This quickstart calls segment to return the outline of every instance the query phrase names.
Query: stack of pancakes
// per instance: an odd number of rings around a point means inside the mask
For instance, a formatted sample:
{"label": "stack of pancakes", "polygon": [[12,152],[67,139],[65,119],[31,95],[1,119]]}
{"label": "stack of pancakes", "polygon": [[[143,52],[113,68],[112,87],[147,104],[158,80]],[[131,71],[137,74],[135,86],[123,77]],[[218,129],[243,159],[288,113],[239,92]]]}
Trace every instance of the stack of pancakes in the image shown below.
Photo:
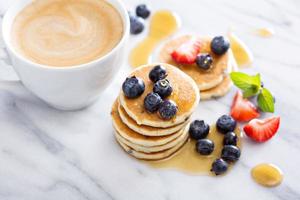
{"label": "stack of pancakes", "polygon": [[220,56],[214,54],[211,50],[210,45],[213,38],[207,37],[197,37],[201,42],[201,53],[209,53],[213,58],[213,63],[211,69],[206,71],[199,68],[196,64],[188,65],[180,64],[175,62],[171,57],[171,53],[181,45],[186,42],[190,40],[194,36],[186,35],[171,40],[165,43],[160,52],[159,57],[160,62],[168,63],[177,67],[190,76],[196,83],[200,91],[201,100],[206,100],[223,96],[231,89],[232,83],[230,78],[229,73],[233,71],[237,71],[238,69],[236,61],[230,48],[224,55]]}
{"label": "stack of pancakes", "polygon": [[153,84],[148,76],[149,72],[158,64],[153,64],[140,67],[133,71],[130,76],[135,76],[141,78],[145,84],[145,91],[140,97],[133,99],[126,98],[122,90],[113,105],[111,113],[115,130],[115,136],[117,141],[124,150],[131,155],[139,159],[150,160],[157,160],[167,158],[176,152],[184,145],[188,138],[188,124],[191,115],[194,111],[198,104],[200,99],[199,92],[196,83],[188,76],[177,68],[167,64],[162,64],[166,69],[168,74],[167,79],[169,80],[173,90],[172,94],[168,98],[176,103],[178,107],[178,111],[175,117],[170,120],[164,120],[159,117],[157,113],[150,113],[145,110],[144,105],[144,97],[153,90]]}

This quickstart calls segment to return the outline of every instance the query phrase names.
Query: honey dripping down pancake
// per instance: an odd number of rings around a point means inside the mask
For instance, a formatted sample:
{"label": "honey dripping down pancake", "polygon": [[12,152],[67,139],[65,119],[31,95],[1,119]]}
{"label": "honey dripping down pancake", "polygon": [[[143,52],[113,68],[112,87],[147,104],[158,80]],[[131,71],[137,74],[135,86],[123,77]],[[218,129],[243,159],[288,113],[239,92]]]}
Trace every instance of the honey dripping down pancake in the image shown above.
{"label": "honey dripping down pancake", "polygon": [[116,131],[115,135],[117,140],[132,149],[139,152],[148,153],[152,153],[164,151],[170,149],[174,147],[183,141],[187,140],[188,134],[186,131],[181,130],[181,135],[178,136],[178,137],[171,141],[165,144],[156,146],[148,147],[150,146],[145,146],[138,144],[136,144],[131,141],[124,138]]}
{"label": "honey dripping down pancake", "polygon": [[[128,77],[135,76],[143,80],[145,84],[145,90],[142,95],[137,98],[133,99],[126,98],[122,90],[119,95],[120,103],[128,115],[139,125],[145,125],[154,127],[165,128],[171,127],[182,123],[186,121],[190,116],[197,106],[199,102],[200,98],[199,91],[195,82],[187,75],[177,68],[168,64],[160,63],[156,63],[158,64],[145,65],[135,69]],[[163,120],[155,113],[150,113],[145,111],[144,104],[144,99],[146,95],[153,91],[153,84],[149,77],[149,72],[157,65],[161,65],[165,67],[168,75],[167,78],[172,86],[173,92],[167,99],[171,100],[177,104],[178,111],[175,117],[170,120]]]}
{"label": "honey dripping down pancake", "polygon": [[117,141],[120,145],[127,153],[136,158],[142,160],[159,160],[164,159],[169,157],[178,151],[184,145],[185,141],[183,141],[178,144],[172,148],[163,151],[151,153],[145,153],[137,151],[134,150],[129,147],[123,143],[118,140]]}
{"label": "honey dripping down pancake", "polygon": [[189,118],[184,122],[180,124],[171,127],[165,128],[160,128],[142,125],[139,125],[129,116],[121,105],[119,105],[118,110],[120,117],[124,124],[126,124],[130,129],[134,130],[134,131],[146,136],[163,136],[172,134],[180,130],[185,126],[186,126],[189,121],[190,121]]}
{"label": "honey dripping down pancake", "polygon": [[119,134],[119,135],[135,144],[147,147],[151,147],[156,146],[163,145],[172,141],[177,138],[182,134],[181,130],[178,131],[170,135],[164,136],[157,136],[155,137],[145,136],[139,133],[134,131],[125,125],[122,121],[119,115],[118,110],[118,101],[116,100],[113,106],[111,113],[114,127]]}
{"label": "honey dripping down pancake", "polygon": [[158,136],[154,137],[144,136],[128,128],[121,120],[118,114],[118,101],[116,100],[112,108],[112,112],[111,113],[115,129],[115,136],[117,141],[122,148],[128,153],[134,157],[139,159],[146,160],[157,160],[167,158],[173,154],[181,148],[188,138],[188,133],[186,128],[181,129],[177,132],[167,136]]}

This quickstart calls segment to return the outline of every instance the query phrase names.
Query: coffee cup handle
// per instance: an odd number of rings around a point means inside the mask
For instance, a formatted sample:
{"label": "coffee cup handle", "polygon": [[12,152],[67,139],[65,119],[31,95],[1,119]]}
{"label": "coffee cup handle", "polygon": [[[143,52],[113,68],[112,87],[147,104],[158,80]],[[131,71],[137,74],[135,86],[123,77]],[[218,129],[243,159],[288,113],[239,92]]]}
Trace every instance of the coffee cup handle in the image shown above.
{"label": "coffee cup handle", "polygon": [[0,90],[3,89],[8,88],[6,87],[21,86],[22,84],[20,80],[10,80],[0,79]]}
{"label": "coffee cup handle", "polygon": [[10,90],[10,88],[13,89],[17,87],[23,86],[22,85],[22,84],[20,80],[0,80],[0,90]]}
{"label": "coffee cup handle", "polygon": [[[0,87],[4,86],[8,86],[19,85],[21,84],[21,82],[16,72],[12,69],[12,73],[16,74],[16,77],[18,78],[14,79],[15,78],[10,79],[0,78]],[[10,57],[9,59],[7,52],[6,53],[5,49],[1,49],[2,51],[1,55],[0,53],[0,58],[6,66],[2,66],[0,67],[12,68]]]}

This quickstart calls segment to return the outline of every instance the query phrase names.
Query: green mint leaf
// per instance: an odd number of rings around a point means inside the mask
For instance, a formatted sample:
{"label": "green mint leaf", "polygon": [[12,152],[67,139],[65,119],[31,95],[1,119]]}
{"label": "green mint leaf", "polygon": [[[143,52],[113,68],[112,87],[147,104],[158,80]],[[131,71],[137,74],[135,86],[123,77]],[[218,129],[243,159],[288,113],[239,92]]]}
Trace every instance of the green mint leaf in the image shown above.
{"label": "green mint leaf", "polygon": [[269,112],[274,113],[275,108],[274,107],[274,99],[270,91],[265,88],[263,88],[258,96],[257,100],[259,108],[264,112]]}
{"label": "green mint leaf", "polygon": [[259,91],[261,87],[261,83],[260,74],[254,75],[256,76],[251,76],[247,74],[240,72],[232,72],[230,75],[231,79],[236,86],[242,90],[243,90],[244,96],[246,98],[256,95]]}
{"label": "green mint leaf", "polygon": [[232,72],[230,75],[231,79],[237,87],[243,90],[245,90],[251,88],[253,84],[253,78],[250,76],[244,73],[240,72]]}
{"label": "green mint leaf", "polygon": [[258,75],[252,76],[253,80],[253,83],[260,88],[261,86],[261,79],[260,74],[256,74]]}
{"label": "green mint leaf", "polygon": [[244,98],[248,98],[256,95],[258,91],[254,88],[255,89],[249,88],[251,89],[247,89],[243,91],[243,96]]}

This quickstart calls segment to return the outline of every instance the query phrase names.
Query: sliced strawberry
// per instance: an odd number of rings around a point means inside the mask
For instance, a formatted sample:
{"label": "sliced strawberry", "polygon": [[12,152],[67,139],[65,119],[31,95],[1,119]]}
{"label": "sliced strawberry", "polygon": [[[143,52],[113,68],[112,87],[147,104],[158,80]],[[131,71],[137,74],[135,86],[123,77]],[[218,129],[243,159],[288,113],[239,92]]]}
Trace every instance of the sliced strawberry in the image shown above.
{"label": "sliced strawberry", "polygon": [[274,136],[278,130],[280,123],[280,117],[271,117],[263,120],[255,119],[251,120],[248,124],[244,126],[244,131],[248,137],[249,136],[252,139],[258,142],[264,142],[268,140]]}
{"label": "sliced strawberry", "polygon": [[193,38],[188,41],[184,43],[172,52],[171,55],[174,61],[181,64],[192,64],[195,62],[197,55],[200,51],[201,43],[202,42],[196,39],[197,38]]}
{"label": "sliced strawberry", "polygon": [[248,99],[244,99],[241,91],[238,91],[235,96],[231,108],[231,115],[235,120],[240,121],[249,121],[260,116],[260,114],[257,109],[255,105],[250,101]]}

